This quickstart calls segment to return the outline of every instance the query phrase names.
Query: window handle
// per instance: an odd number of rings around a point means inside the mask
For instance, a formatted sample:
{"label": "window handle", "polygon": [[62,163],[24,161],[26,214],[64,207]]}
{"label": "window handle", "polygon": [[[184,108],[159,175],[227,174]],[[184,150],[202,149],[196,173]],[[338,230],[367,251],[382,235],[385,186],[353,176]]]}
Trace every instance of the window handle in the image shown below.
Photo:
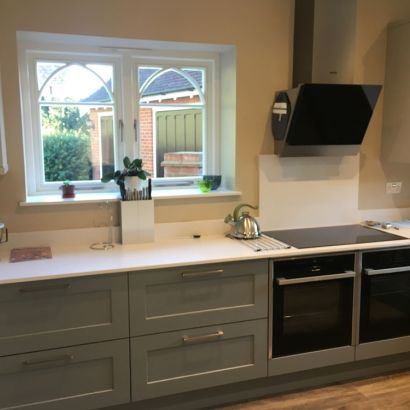
{"label": "window handle", "polygon": [[124,132],[123,134],[124,128],[124,123],[122,119],[119,119],[119,125],[118,123],[119,130],[120,142],[123,142],[124,140]]}
{"label": "window handle", "polygon": [[135,142],[138,142],[138,120],[136,119],[134,119],[134,134]]}

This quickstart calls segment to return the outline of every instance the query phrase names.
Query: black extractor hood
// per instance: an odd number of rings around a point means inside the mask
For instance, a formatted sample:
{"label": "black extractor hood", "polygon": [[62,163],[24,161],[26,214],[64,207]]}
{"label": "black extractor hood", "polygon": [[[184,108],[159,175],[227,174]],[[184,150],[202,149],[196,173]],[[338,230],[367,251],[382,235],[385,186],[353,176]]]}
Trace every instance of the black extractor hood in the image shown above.
{"label": "black extractor hood", "polygon": [[355,23],[356,19],[356,0],[295,0],[293,63],[292,89],[276,92],[272,113],[272,129],[275,146],[275,154],[282,156],[335,156],[354,155],[358,153],[382,87],[378,85],[353,84]]}
{"label": "black extractor hood", "polygon": [[381,89],[381,85],[327,84],[303,84],[294,89],[277,93],[273,107],[272,122],[272,127],[275,143],[275,154],[282,156],[333,156],[354,155],[358,153],[370,120]]}

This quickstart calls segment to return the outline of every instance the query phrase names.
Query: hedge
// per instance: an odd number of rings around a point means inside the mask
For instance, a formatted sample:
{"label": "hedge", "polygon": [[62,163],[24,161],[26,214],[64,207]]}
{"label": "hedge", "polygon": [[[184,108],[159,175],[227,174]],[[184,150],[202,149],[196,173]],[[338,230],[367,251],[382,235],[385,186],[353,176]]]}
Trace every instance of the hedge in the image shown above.
{"label": "hedge", "polygon": [[49,135],[43,136],[43,149],[44,159],[45,181],[49,182],[56,181],[63,181],[67,179],[72,181],[81,180],[87,180],[92,179],[92,170],[90,158],[90,140],[89,136],[79,136],[62,134],[60,135]]}

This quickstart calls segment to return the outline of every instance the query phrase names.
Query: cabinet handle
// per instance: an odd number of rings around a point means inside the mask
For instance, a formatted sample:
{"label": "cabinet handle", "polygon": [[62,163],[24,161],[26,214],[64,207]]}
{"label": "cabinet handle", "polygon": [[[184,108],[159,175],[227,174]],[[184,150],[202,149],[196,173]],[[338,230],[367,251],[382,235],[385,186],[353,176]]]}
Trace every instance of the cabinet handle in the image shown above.
{"label": "cabinet handle", "polygon": [[70,288],[70,284],[64,284],[44,286],[43,286],[20,288],[19,291],[21,293],[29,293],[45,291],[65,290],[66,290]]}
{"label": "cabinet handle", "polygon": [[66,361],[70,361],[74,360],[74,355],[65,354],[67,355],[62,355],[43,359],[33,360],[26,360],[22,362],[23,365],[28,366],[38,365],[48,363]]}
{"label": "cabinet handle", "polygon": [[367,276],[372,276],[386,274],[392,274],[396,273],[409,272],[410,270],[410,266],[404,266],[400,267],[383,269],[365,269],[364,271]]}
{"label": "cabinet handle", "polygon": [[223,336],[224,336],[224,332],[221,330],[219,330],[215,333],[210,334],[195,336],[185,336],[187,335],[182,336],[182,339],[184,343],[191,343],[204,342],[210,340],[219,338]]}
{"label": "cabinet handle", "polygon": [[281,286],[301,284],[313,282],[317,282],[335,280],[341,279],[354,278],[357,274],[353,271],[346,271],[348,272],[335,274],[306,277],[291,279],[279,278],[276,280],[278,285]]}
{"label": "cabinet handle", "polygon": [[216,269],[218,270],[213,270],[197,272],[185,272],[181,273],[181,277],[184,279],[190,279],[208,277],[212,277],[221,275],[224,271],[223,269]]}

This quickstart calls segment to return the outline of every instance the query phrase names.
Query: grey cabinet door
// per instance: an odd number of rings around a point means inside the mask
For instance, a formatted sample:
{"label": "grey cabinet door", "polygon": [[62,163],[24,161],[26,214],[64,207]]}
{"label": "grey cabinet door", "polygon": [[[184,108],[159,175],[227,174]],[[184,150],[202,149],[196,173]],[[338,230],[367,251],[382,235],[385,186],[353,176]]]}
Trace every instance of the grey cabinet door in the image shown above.
{"label": "grey cabinet door", "polygon": [[166,395],[240,381],[255,378],[267,376],[267,319],[259,320],[184,330],[174,332],[131,338],[131,365],[132,397],[133,401]]}
{"label": "grey cabinet door", "polygon": [[45,351],[33,353],[9,356],[0,358],[0,409],[14,409],[69,410],[94,409],[127,402],[130,400],[129,363],[129,339],[119,340]]}
{"label": "grey cabinet door", "polygon": [[128,324],[128,287],[127,274],[80,278],[69,278],[65,280],[57,280],[0,286],[0,356],[18,353],[61,347],[84,343],[128,337],[129,333]]}
{"label": "grey cabinet door", "polygon": [[268,260],[259,260],[220,264],[214,264],[157,271],[136,272],[130,274],[130,330],[132,336],[169,331],[179,329],[240,321],[267,317],[268,311]]}

